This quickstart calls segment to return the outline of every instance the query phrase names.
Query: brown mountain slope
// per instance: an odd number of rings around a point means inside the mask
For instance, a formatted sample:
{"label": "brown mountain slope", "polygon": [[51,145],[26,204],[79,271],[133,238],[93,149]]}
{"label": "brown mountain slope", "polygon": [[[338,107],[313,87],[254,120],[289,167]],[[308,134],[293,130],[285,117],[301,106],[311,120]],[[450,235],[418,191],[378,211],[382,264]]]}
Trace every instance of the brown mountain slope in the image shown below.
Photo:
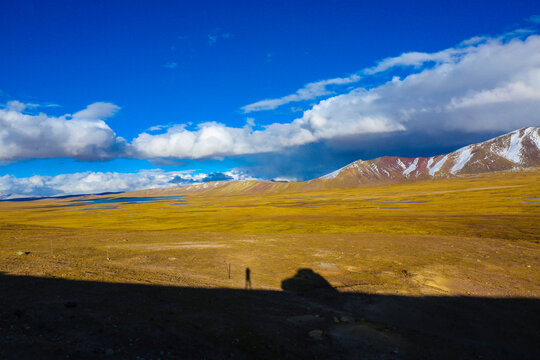
{"label": "brown mountain slope", "polygon": [[486,172],[508,170],[540,165],[540,127],[527,127],[484,142],[467,146],[448,154],[425,158],[384,157],[366,161],[359,160],[319,179],[330,181],[337,178],[337,182],[350,183],[352,178],[359,184],[384,181],[399,181],[417,179],[427,179],[435,177],[447,177],[465,174],[473,174]]}

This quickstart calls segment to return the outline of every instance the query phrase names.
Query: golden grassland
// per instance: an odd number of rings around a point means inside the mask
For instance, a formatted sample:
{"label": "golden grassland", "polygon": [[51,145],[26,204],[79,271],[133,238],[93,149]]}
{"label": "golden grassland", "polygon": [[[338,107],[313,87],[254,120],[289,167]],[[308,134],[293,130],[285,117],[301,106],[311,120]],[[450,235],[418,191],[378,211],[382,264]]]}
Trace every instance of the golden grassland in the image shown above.
{"label": "golden grassland", "polygon": [[[132,204],[103,204],[70,206],[69,199],[49,199],[27,202],[0,202],[0,271],[7,273],[107,281],[173,284],[197,287],[243,287],[243,271],[248,265],[252,270],[254,288],[278,289],[281,280],[291,275],[299,268],[308,267],[320,273],[341,290],[416,295],[424,294],[540,297],[540,170],[524,172],[510,172],[390,185],[327,190],[313,192],[230,195],[193,194],[185,197],[185,205],[163,202]],[[231,278],[228,277],[227,264],[231,264]],[[28,250],[28,255],[16,255]]]}

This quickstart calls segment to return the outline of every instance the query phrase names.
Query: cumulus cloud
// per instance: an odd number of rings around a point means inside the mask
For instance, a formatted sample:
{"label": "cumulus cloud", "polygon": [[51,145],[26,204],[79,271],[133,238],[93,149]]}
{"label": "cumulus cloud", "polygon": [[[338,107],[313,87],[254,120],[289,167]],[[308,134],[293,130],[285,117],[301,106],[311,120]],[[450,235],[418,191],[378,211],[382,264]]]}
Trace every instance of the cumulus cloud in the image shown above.
{"label": "cumulus cloud", "polygon": [[200,173],[196,174],[190,171],[165,172],[159,169],[141,171],[136,173],[96,172],[88,172],[65,174],[54,176],[35,176],[23,178],[18,178],[11,175],[0,176],[0,198],[12,198],[34,196],[48,196],[78,194],[88,194],[108,192],[119,192],[153,188],[163,188],[186,185],[208,181],[211,177],[217,180],[241,180],[251,178],[239,171],[230,171],[222,173],[214,173],[208,174]]}
{"label": "cumulus cloud", "polygon": [[503,38],[491,39],[460,48],[458,52],[447,51],[451,56],[436,56],[440,63],[412,74],[401,80],[397,79],[365,92],[378,98],[367,106],[354,101],[364,94],[355,90],[349,94],[333,98],[331,103],[322,102],[319,106],[325,110],[329,117],[342,112],[346,109],[354,113],[379,113],[402,125],[409,131],[418,132],[427,130],[433,132],[456,130],[473,132],[478,131],[506,131],[529,125],[540,124],[540,37],[535,34],[524,39],[516,38],[509,40]]}
{"label": "cumulus cloud", "polygon": [[[248,125],[242,128],[234,128],[215,122],[200,124],[197,130],[193,131],[187,129],[182,125],[169,128],[166,133],[153,135],[147,133],[143,133],[133,140],[130,149],[130,156],[149,159],[162,157],[171,158],[187,158],[191,159],[204,158],[216,158],[235,155],[240,155],[279,151],[287,147],[302,145],[308,143],[346,133],[365,133],[392,131],[404,129],[401,125],[392,123],[386,118],[382,116],[376,116],[365,117],[360,119],[356,116],[341,123],[327,121],[320,116],[313,114],[286,124],[275,123],[265,127],[264,130],[254,130]],[[369,97],[365,101],[370,101]]]}
{"label": "cumulus cloud", "polygon": [[326,95],[332,94],[334,92],[328,88],[333,85],[343,85],[357,82],[361,79],[359,75],[354,74],[350,76],[342,78],[336,78],[319,81],[306,84],[304,87],[298,90],[293,94],[279,98],[262,100],[242,107],[242,110],[246,113],[257,111],[274,109],[282,105],[295,102],[314,99]]}
{"label": "cumulus cloud", "polygon": [[15,160],[29,158],[69,157],[84,160],[103,160],[112,158],[120,154],[125,144],[124,140],[116,135],[103,119],[110,117],[120,108],[114,104],[100,102],[89,105],[84,109],[72,115],[67,114],[59,117],[49,116],[43,113],[36,115],[24,113],[28,105],[17,101],[10,101],[4,108],[0,108],[0,160]]}

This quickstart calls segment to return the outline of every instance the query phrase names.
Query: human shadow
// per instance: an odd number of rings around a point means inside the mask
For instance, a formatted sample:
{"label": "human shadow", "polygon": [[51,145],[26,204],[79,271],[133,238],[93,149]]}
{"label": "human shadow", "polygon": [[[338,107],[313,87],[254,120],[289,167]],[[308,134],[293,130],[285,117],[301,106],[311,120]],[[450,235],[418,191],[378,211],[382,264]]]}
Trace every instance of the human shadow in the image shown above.
{"label": "human shadow", "polygon": [[185,359],[288,359],[344,358],[405,359],[429,358],[448,359],[488,358],[493,359],[540,359],[540,298],[499,298],[378,295],[362,293],[342,293],[337,291],[321,276],[308,269],[300,269],[296,275],[282,282],[284,291],[200,288],[84,281],[0,274],[0,359],[38,358],[43,359],[69,358],[84,359],[106,358]]}

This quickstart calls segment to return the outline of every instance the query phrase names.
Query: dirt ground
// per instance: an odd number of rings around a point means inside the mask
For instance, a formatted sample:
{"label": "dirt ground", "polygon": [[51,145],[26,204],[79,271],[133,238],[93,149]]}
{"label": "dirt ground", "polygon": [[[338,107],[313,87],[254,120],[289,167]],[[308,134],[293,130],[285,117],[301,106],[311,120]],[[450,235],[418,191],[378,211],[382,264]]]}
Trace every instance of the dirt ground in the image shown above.
{"label": "dirt ground", "polygon": [[0,271],[10,274],[118,282],[134,282],[181,286],[235,288],[243,288],[245,267],[251,267],[254,286],[259,289],[279,290],[281,280],[299,268],[310,268],[326,277],[333,286],[343,291],[358,291],[381,294],[424,295],[466,295],[500,297],[518,296],[525,297],[540,297],[540,245],[529,241],[510,241],[499,239],[389,234],[242,234],[155,232],[135,231],[131,232],[50,228],[29,226],[6,226],[0,232]]}
{"label": "dirt ground", "polygon": [[[346,359],[487,358],[535,358],[539,355],[540,291],[540,245],[529,241],[510,241],[498,239],[385,234],[238,234],[87,230],[21,226],[3,226],[0,239],[0,319],[0,357],[8,359],[33,358],[90,358],[103,357],[132,359],[215,358],[342,358]],[[314,289],[305,293],[281,291],[281,280],[292,277],[300,268],[309,268],[324,277],[337,292]],[[244,290],[246,266],[250,268],[253,290]]]}

